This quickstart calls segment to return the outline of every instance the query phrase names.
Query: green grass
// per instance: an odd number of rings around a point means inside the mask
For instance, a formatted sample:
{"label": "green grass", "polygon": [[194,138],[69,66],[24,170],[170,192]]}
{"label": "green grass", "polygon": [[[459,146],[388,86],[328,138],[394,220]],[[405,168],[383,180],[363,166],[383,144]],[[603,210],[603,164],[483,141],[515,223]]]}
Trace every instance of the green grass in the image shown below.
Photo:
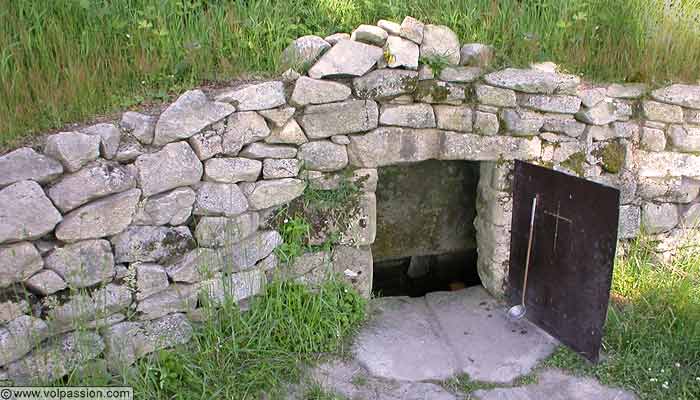
{"label": "green grass", "polygon": [[[219,309],[211,309],[212,317],[198,327],[190,343],[171,350],[164,350],[138,361],[135,369],[125,371],[120,377],[110,377],[103,374],[73,375],[62,382],[70,385],[120,384],[134,387],[135,398],[154,399],[224,399],[251,400],[284,398],[288,384],[300,379],[302,364],[314,361],[322,354],[343,352],[347,339],[365,318],[365,300],[345,284],[331,278],[314,292],[303,285],[286,281],[276,281],[268,285],[264,294],[253,300],[248,311],[242,313],[235,304],[229,303]],[[314,398],[327,399],[319,395]]]}
{"label": "green grass", "polygon": [[348,32],[361,23],[375,23],[380,17],[400,22],[405,15],[412,15],[428,23],[444,24],[454,29],[463,43],[476,41],[494,45],[498,51],[498,65],[526,65],[531,61],[553,60],[569,70],[596,80],[625,80],[658,83],[669,81],[696,81],[699,75],[700,39],[696,21],[683,15],[698,8],[699,0],[680,0],[679,11],[665,14],[660,6],[664,0],[471,0],[467,2],[454,0],[203,0],[4,0],[0,9],[0,146],[7,146],[32,133],[147,101],[166,99],[173,92],[209,81],[226,80],[246,72],[275,73],[280,51],[294,38],[308,34],[326,35],[339,31]]}
{"label": "green grass", "polygon": [[[460,375],[442,382],[442,386],[448,390],[454,392],[469,394],[479,390],[489,390],[497,388],[507,388],[523,386],[538,383],[537,373],[539,372],[539,369],[525,375],[524,375],[507,384],[485,382],[471,379],[468,375]],[[467,397],[467,400],[471,400],[471,397]]]}
{"label": "green grass", "polygon": [[700,248],[698,243],[693,243],[678,257],[670,263],[655,261],[648,239],[639,239],[629,247],[626,255],[619,257],[615,270],[613,284],[614,301],[609,310],[604,341],[604,359],[597,365],[588,364],[571,352],[562,348],[547,361],[546,365],[571,370],[579,374],[595,376],[603,383],[627,388],[639,394],[642,399],[657,400],[691,400],[700,399]]}

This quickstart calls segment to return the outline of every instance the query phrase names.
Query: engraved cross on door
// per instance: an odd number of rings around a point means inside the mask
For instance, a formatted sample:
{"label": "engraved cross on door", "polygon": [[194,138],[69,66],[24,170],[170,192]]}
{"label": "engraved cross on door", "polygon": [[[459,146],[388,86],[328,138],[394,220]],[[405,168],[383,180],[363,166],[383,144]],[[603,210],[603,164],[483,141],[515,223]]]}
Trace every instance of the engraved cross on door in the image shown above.
{"label": "engraved cross on door", "polygon": [[532,251],[529,269],[526,297],[527,318],[591,361],[598,360],[609,297],[614,257],[616,248],[619,207],[619,190],[539,166],[517,161],[514,178],[510,265],[508,283],[509,287],[508,294],[511,304],[518,304],[520,300],[528,240],[532,198],[538,196]]}

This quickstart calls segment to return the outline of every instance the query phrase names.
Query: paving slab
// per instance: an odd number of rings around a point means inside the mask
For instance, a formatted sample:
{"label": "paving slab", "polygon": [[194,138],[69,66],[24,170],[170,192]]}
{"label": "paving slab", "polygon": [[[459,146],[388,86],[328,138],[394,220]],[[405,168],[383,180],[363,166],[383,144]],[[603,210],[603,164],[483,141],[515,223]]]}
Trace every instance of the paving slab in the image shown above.
{"label": "paving slab", "polygon": [[355,362],[351,361],[330,361],[314,369],[312,376],[314,381],[327,391],[339,394],[349,399],[376,400],[452,400],[463,399],[463,396],[456,396],[437,384],[424,382],[389,381],[372,377],[365,369]]}
{"label": "paving slab", "polygon": [[[326,391],[349,399],[376,400],[462,400],[466,399],[495,400],[637,400],[635,395],[622,389],[606,387],[591,378],[571,376],[559,370],[549,369],[538,372],[536,384],[510,387],[514,379],[532,372],[538,363],[550,355],[558,344],[556,340],[527,320],[512,321],[507,318],[505,305],[492,297],[481,287],[472,287],[458,291],[430,293],[422,298],[394,297],[372,299],[370,308],[371,318],[355,339],[352,349],[353,358],[329,360],[310,370],[307,376]],[[472,380],[500,384],[500,388],[478,390],[470,394],[452,392],[438,382],[466,373]],[[305,385],[296,385],[289,399],[303,399]]]}
{"label": "paving slab", "polygon": [[520,376],[528,374],[542,360],[549,356],[556,348],[558,341],[526,319],[514,322],[507,317],[507,306],[491,297],[480,285],[458,291],[428,293],[425,298],[428,306],[437,322],[437,329],[440,333],[440,337],[445,338],[457,361],[460,371],[469,375],[472,380],[496,383],[507,383]]}
{"label": "paving slab", "polygon": [[544,399],[551,400],[636,400],[637,396],[621,389],[605,387],[592,378],[586,378],[569,376],[558,370],[545,370],[539,376],[538,383],[519,387],[507,388],[500,388],[488,390],[478,390],[471,394],[473,398],[481,400],[540,400]]}
{"label": "paving slab", "polygon": [[452,292],[435,292],[421,298],[395,297],[378,298],[372,301],[373,316],[357,337],[353,347],[354,357],[374,376],[389,379],[410,381],[443,380],[453,376],[466,373],[474,380],[497,383],[506,383],[530,372],[538,362],[551,354],[556,348],[557,341],[527,320],[513,322],[506,317],[506,306],[494,299],[480,286]]}
{"label": "paving slab", "polygon": [[457,363],[457,359],[437,329],[438,325],[424,298],[394,297],[377,298],[371,302],[373,316],[365,327],[359,333],[353,346],[353,355],[373,376],[390,379],[410,381],[434,380],[442,380],[458,374],[460,370]]}

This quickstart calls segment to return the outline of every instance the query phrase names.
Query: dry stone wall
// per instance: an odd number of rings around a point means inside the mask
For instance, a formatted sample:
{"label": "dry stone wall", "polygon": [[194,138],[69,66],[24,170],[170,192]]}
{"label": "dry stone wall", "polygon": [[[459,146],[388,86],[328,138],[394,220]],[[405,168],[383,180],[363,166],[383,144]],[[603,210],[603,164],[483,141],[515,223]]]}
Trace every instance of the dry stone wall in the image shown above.
{"label": "dry stone wall", "polygon": [[[427,25],[408,16],[401,24],[384,21],[327,37],[305,36],[294,41],[281,55],[286,71],[279,80],[251,83],[210,93],[195,89],[184,93],[158,116],[125,111],[121,120],[48,136],[42,149],[21,148],[0,156],[0,378],[20,382],[55,379],[89,360],[103,356],[111,365],[128,364],[157,349],[188,341],[192,334],[192,322],[200,316],[202,292],[216,302],[228,295],[240,301],[259,293],[268,275],[279,270],[312,285],[334,270],[368,296],[371,287],[372,259],[370,248],[375,236],[377,167],[434,159],[481,161],[476,218],[478,269],[486,288],[496,296],[504,294],[508,263],[512,160],[520,158],[621,189],[620,239],[634,238],[642,229],[662,240],[664,251],[700,221],[700,87],[677,84],[654,90],[639,84],[593,85],[559,72],[549,63],[492,71],[493,48],[480,44],[462,44],[448,27]],[[289,265],[280,266],[275,251],[283,239],[269,222],[275,210],[301,196],[308,186],[329,191],[348,175],[362,186],[358,210],[331,250],[305,254]]]}

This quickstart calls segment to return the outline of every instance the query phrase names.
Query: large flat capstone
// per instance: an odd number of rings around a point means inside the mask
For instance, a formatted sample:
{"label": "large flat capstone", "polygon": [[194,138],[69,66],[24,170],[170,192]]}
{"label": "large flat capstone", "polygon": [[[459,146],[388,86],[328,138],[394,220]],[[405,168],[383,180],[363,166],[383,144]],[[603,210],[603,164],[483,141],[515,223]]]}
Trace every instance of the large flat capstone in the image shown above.
{"label": "large flat capstone", "polygon": [[[370,376],[366,370],[352,361],[333,361],[325,363],[314,369],[311,375],[314,381],[325,389],[341,395],[349,399],[396,400],[455,400],[463,398],[449,392],[437,383],[423,382],[410,382],[402,381],[398,382],[388,381]],[[306,397],[292,395],[291,399],[297,400],[306,399]]]}
{"label": "large flat capstone", "polygon": [[448,345],[436,330],[438,324],[423,298],[388,297],[375,300],[374,305],[379,313],[358,335],[353,348],[354,355],[361,365],[367,369],[372,375],[383,378],[410,381],[420,381],[433,379],[444,380],[459,373],[459,366]]}
{"label": "large flat capstone", "polygon": [[218,102],[208,100],[205,94],[200,90],[190,90],[183,94],[162,113],[155,127],[154,145],[161,145],[178,140],[189,138],[206,127],[224,118],[235,111],[235,107],[229,104]]}
{"label": "large flat capstone", "polygon": [[652,91],[652,98],[662,102],[678,105],[694,109],[700,109],[700,87],[693,85],[675,84]]}
{"label": "large flat capstone", "polygon": [[490,297],[482,287],[472,287],[460,291],[431,293],[424,298],[388,297],[372,301],[378,312],[357,337],[353,347],[354,357],[375,377],[408,381],[441,380],[460,374],[468,374],[471,379],[489,382],[505,383],[530,372],[539,362],[553,352],[557,344],[556,340],[526,320],[515,322],[509,320],[506,315],[506,307]]}
{"label": "large flat capstone", "polygon": [[555,400],[635,400],[636,396],[631,393],[621,389],[605,387],[593,379],[589,378],[577,377],[567,375],[558,370],[547,370],[539,374],[537,383],[524,386],[509,388],[499,388],[487,390],[478,390],[472,394],[473,398],[480,400],[540,400],[544,399]]}
{"label": "large flat capstone", "polygon": [[440,152],[442,133],[435,129],[414,129],[395,127],[381,127],[365,134],[350,136],[350,143],[347,148],[350,165],[361,167],[375,167],[389,165],[404,162],[414,162],[437,158]]}
{"label": "large flat capstone", "polygon": [[307,73],[311,78],[320,79],[325,77],[344,76],[359,76],[363,75],[371,69],[383,55],[383,48],[349,40],[342,40],[325,53]]}
{"label": "large flat capstone", "polygon": [[492,382],[509,382],[518,377],[527,374],[542,360],[554,351],[557,341],[534,325],[525,320],[514,322],[507,318],[505,307],[493,298],[481,287],[473,287],[457,292],[439,292],[429,293],[425,299],[430,310],[436,319],[444,337],[453,353],[462,372],[468,374],[472,380]]}

